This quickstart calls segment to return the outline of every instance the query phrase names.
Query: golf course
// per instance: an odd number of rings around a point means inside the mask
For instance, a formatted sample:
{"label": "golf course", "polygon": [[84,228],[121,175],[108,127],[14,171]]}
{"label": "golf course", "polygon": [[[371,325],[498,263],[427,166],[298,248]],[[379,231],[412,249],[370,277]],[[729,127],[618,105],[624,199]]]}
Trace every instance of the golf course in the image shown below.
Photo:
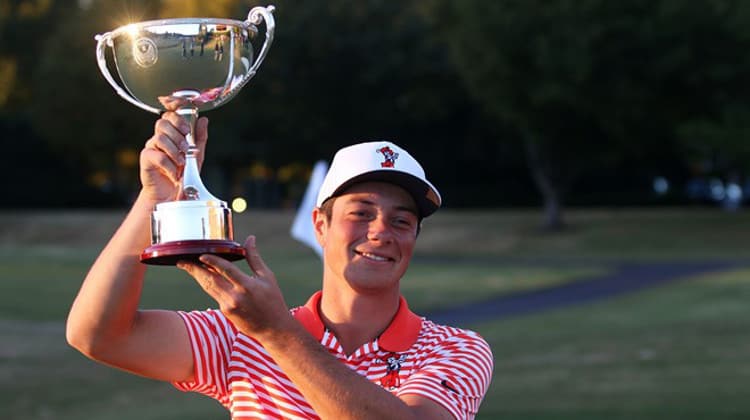
{"label": "golf course", "polygon": [[[750,213],[697,207],[683,208],[571,209],[566,215],[567,229],[554,233],[540,231],[541,213],[534,210],[442,210],[424,222],[412,264],[401,287],[413,310],[422,315],[457,319],[455,323],[478,331],[491,345],[495,361],[493,381],[477,419],[561,420],[628,419],[750,419]],[[124,211],[65,211],[0,212],[0,373],[0,418],[7,420],[34,419],[105,419],[109,420],[228,419],[228,413],[218,403],[200,395],[182,393],[165,384],[125,373],[90,361],[67,345],[64,330],[66,314],[89,267],[124,215]],[[295,212],[290,211],[250,211],[233,216],[237,241],[254,233],[262,256],[275,273],[290,306],[301,305],[320,285],[321,262],[314,252],[288,235]],[[185,273],[172,267],[149,268],[142,300],[142,308],[201,309],[216,306]]]}

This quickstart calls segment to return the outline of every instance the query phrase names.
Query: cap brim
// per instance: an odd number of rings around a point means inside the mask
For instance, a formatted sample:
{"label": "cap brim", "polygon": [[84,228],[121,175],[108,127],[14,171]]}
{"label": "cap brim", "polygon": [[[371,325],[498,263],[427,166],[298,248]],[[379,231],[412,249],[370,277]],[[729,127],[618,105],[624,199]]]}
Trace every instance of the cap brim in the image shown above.
{"label": "cap brim", "polygon": [[393,184],[403,188],[413,197],[418,208],[421,218],[427,217],[436,211],[440,207],[441,199],[436,189],[428,182],[418,178],[411,174],[396,170],[378,170],[361,174],[350,179],[335,190],[329,198],[339,196],[347,189],[353,185],[361,182],[376,181],[385,182]]}

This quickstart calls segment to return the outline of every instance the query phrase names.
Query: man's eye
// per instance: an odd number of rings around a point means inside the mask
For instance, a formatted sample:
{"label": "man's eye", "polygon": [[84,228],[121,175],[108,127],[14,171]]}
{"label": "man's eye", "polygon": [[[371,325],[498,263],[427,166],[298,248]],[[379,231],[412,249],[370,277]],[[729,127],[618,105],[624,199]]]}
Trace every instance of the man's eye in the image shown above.
{"label": "man's eye", "polygon": [[398,218],[394,220],[396,221],[395,222],[398,226],[409,227],[413,226],[413,222],[410,219],[406,218]]}

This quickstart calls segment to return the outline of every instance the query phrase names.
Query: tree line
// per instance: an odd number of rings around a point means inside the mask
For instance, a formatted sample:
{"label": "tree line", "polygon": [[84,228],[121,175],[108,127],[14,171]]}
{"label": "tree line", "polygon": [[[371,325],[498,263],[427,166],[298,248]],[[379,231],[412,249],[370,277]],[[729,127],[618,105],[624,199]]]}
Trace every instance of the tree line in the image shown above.
{"label": "tree line", "polygon": [[[287,196],[297,197],[307,169],[318,159],[328,159],[337,148],[355,141],[385,138],[395,141],[422,159],[430,176],[443,192],[447,207],[543,205],[547,227],[562,227],[564,206],[583,204],[645,204],[682,201],[681,186],[692,178],[713,176],[744,179],[749,155],[747,90],[750,84],[746,51],[750,43],[750,3],[739,0],[576,0],[431,0],[295,1],[275,0],[277,29],[273,46],[256,76],[230,104],[208,114],[212,139],[205,168],[208,187],[224,197],[243,185],[258,186],[257,180],[283,178]],[[137,184],[134,156],[150,134],[155,117],[119,99],[101,76],[94,60],[94,36],[130,22],[159,18],[195,16],[243,19],[257,2],[230,0],[206,2],[195,0],[79,0],[75,3],[48,0],[0,0],[0,123],[6,160],[2,172],[7,182],[3,206],[123,206]],[[674,192],[657,200],[649,190],[650,180],[658,175],[669,179]]]}

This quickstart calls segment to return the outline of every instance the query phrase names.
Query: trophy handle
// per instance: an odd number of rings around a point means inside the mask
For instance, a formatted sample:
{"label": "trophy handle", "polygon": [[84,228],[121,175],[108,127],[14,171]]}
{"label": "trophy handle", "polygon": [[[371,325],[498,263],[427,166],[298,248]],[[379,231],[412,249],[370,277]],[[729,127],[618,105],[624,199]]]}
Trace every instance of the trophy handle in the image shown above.
{"label": "trophy handle", "polygon": [[257,58],[248,71],[246,78],[248,79],[255,75],[258,68],[263,61],[272,42],[273,42],[275,27],[275,21],[272,13],[276,10],[272,4],[266,7],[256,7],[250,10],[246,21],[254,25],[258,25],[264,20],[266,24],[266,30],[264,43]]}
{"label": "trophy handle", "polygon": [[149,106],[140,102],[122,88],[113,78],[107,66],[105,51],[106,46],[113,47],[112,36],[112,32],[108,32],[102,35],[96,35],[95,39],[97,42],[96,54],[99,68],[104,77],[120,96],[132,104],[140,108],[153,113],[160,114],[162,111],[157,108]]}

